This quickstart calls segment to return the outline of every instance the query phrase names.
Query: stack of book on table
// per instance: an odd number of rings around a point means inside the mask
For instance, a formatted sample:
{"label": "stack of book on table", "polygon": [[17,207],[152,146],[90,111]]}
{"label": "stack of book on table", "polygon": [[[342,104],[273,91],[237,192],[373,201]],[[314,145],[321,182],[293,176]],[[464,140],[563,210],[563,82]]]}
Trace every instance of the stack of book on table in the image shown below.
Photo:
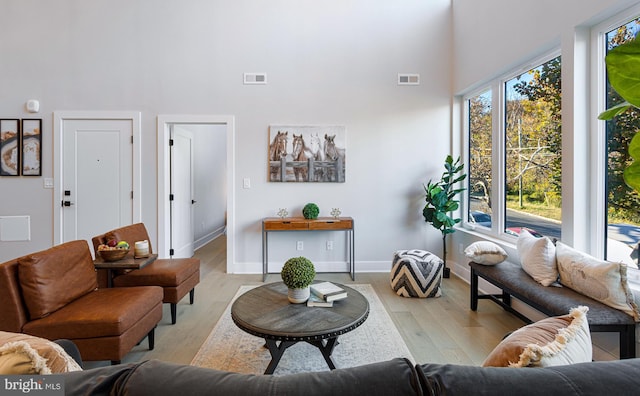
{"label": "stack of book on table", "polygon": [[347,297],[347,291],[333,283],[326,281],[325,282],[315,283],[310,286],[311,294],[309,299],[306,306],[333,307],[333,302]]}

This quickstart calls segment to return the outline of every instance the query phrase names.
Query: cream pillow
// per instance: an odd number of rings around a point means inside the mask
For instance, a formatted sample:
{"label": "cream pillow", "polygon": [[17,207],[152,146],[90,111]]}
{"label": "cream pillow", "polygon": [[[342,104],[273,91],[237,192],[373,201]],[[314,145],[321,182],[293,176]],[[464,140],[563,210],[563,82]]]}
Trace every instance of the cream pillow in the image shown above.
{"label": "cream pillow", "polygon": [[464,251],[465,256],[478,264],[489,265],[494,265],[504,261],[508,256],[505,250],[495,243],[488,241],[480,241],[472,243]]}
{"label": "cream pillow", "polygon": [[547,237],[538,238],[534,236],[525,229],[522,229],[517,240],[517,248],[523,270],[539,283],[546,287],[557,281],[558,277],[558,271],[556,261],[556,249],[552,241]]}
{"label": "cream pillow", "polygon": [[627,266],[622,263],[618,263],[601,260],[576,250],[565,244],[557,242],[557,258],[561,284],[616,309],[620,310],[633,317],[635,321],[640,321],[640,314],[627,280]]}
{"label": "cream pillow", "polygon": [[583,362],[590,362],[592,358],[592,343],[587,318],[588,307],[582,306],[572,309],[568,315],[547,318],[518,329],[502,341],[489,355],[482,364],[485,367],[544,367],[573,364]]}

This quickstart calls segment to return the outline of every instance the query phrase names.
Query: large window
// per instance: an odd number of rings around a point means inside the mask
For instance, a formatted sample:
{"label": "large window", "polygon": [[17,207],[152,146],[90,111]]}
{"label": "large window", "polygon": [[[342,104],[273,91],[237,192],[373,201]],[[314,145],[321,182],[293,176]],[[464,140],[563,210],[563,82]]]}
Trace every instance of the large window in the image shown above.
{"label": "large window", "polygon": [[469,162],[468,183],[469,198],[467,207],[469,212],[468,217],[470,222],[480,226],[491,228],[491,205],[492,141],[492,92],[488,90],[480,94],[472,97],[467,102],[467,107],[469,135]]}
{"label": "large window", "polygon": [[[468,224],[490,228],[495,233],[517,236],[523,227],[535,235],[544,235],[559,239],[561,230],[561,95],[561,58],[550,56],[535,67],[495,81],[488,89],[466,98],[469,176],[468,192]],[[495,153],[493,142],[501,142],[504,151]],[[491,182],[494,177],[499,177],[501,187]],[[499,192],[491,191],[499,187]]]}
{"label": "large window", "polygon": [[561,66],[560,57],[556,57],[509,80],[504,83],[505,95],[504,107],[505,121],[505,157],[506,161],[505,194],[505,231],[516,236],[522,227],[530,228],[532,232],[560,239],[561,203],[561,88]]}
{"label": "large window", "polygon": [[[632,161],[627,149],[631,139],[640,128],[640,114],[637,109],[623,113],[612,120],[606,122],[606,176],[606,211],[607,227],[605,231],[607,236],[606,253],[606,259],[637,265],[638,256],[637,247],[640,240],[640,198],[637,192],[626,185],[623,178],[623,171]],[[636,18],[609,31],[604,36],[605,53],[617,46],[635,38],[640,27],[640,18]],[[623,101],[606,81],[605,103],[607,109]]]}

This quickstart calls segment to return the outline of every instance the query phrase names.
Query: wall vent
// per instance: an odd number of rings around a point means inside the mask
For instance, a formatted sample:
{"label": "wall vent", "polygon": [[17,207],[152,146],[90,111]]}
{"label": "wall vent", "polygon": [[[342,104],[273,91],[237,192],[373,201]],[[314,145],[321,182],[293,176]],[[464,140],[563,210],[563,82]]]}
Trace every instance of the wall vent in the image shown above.
{"label": "wall vent", "polygon": [[420,85],[420,75],[418,74],[398,74],[398,85]]}
{"label": "wall vent", "polygon": [[267,84],[267,77],[266,73],[244,73],[244,84]]}

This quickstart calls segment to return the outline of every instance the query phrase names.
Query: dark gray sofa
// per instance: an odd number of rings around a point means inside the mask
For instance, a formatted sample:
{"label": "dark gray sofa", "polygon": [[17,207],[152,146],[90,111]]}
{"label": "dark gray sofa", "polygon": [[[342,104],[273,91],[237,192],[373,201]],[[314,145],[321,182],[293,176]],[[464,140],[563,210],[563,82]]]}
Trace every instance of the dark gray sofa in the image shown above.
{"label": "dark gray sofa", "polygon": [[449,396],[488,395],[549,396],[594,395],[636,395],[640,389],[640,358],[608,362],[596,362],[546,368],[485,368],[468,366],[432,364],[414,365],[407,360],[398,358],[384,362],[324,372],[295,374],[283,376],[249,375],[226,372],[153,360],[133,364],[123,364],[63,374],[65,381],[65,391],[67,395],[218,395],[251,396],[326,395],[330,396],[375,395],[387,396],[402,395],[445,395]]}

